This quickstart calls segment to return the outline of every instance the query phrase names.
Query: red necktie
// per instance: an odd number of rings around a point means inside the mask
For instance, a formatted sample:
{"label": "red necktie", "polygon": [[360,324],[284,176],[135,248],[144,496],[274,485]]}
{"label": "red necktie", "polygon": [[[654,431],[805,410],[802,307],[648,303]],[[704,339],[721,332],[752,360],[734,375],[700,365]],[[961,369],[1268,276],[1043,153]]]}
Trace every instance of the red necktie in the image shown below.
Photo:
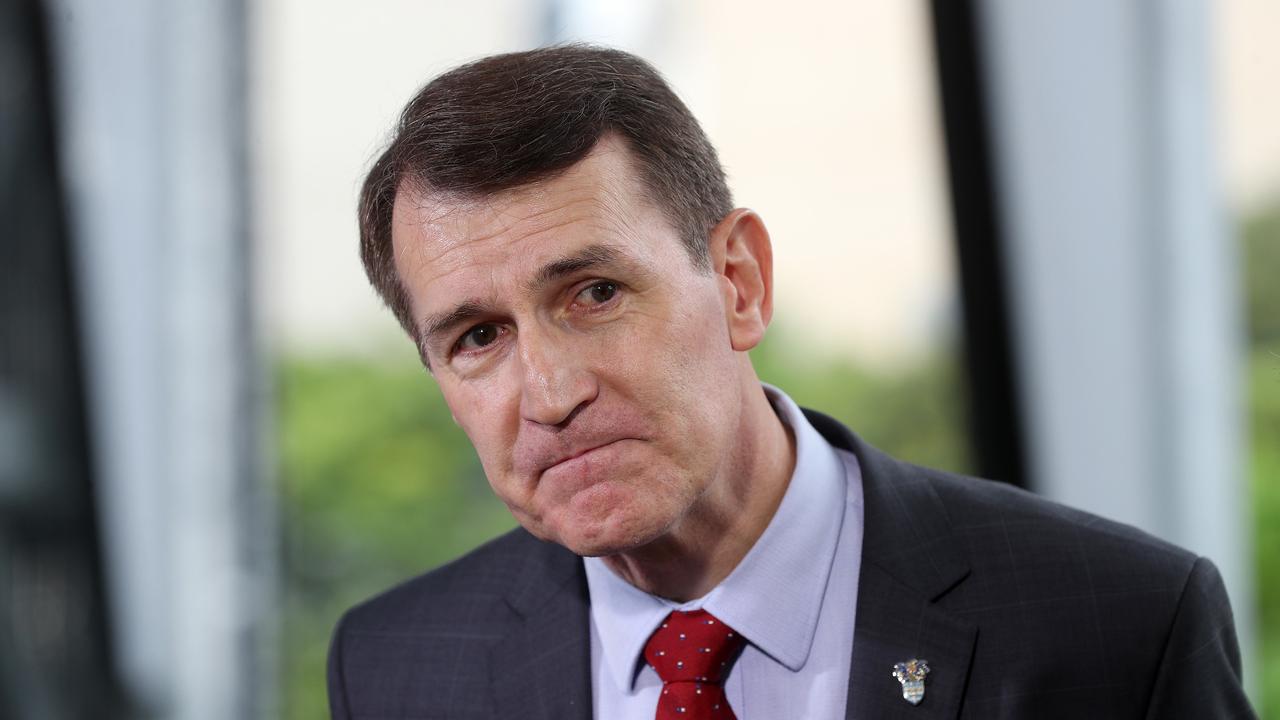
{"label": "red necktie", "polygon": [[728,704],[723,685],[729,669],[746,642],[735,631],[704,610],[690,612],[672,612],[650,638],[644,649],[645,659],[656,671],[664,684],[657,707],[656,720],[737,720]]}

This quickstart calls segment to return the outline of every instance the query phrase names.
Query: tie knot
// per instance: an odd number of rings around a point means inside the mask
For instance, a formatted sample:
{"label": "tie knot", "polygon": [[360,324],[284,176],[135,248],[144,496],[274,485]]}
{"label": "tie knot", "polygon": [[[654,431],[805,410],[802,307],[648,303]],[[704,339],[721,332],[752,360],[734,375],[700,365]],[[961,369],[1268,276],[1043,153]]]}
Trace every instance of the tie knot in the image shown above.
{"label": "tie knot", "polygon": [[688,612],[672,612],[648,640],[644,652],[645,659],[656,671],[664,683],[683,682],[721,683],[745,641],[738,633],[704,610]]}

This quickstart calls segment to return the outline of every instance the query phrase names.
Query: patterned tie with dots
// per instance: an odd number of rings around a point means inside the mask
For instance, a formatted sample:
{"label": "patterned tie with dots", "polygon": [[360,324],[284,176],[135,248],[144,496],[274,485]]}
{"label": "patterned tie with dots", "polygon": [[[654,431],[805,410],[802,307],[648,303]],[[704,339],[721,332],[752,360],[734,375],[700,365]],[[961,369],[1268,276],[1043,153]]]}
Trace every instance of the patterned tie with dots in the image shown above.
{"label": "patterned tie with dots", "polygon": [[743,638],[708,612],[698,610],[691,612],[672,612],[648,640],[644,652],[645,659],[656,671],[664,684],[657,707],[656,720],[736,720],[728,704],[723,685],[730,668],[745,643]]}

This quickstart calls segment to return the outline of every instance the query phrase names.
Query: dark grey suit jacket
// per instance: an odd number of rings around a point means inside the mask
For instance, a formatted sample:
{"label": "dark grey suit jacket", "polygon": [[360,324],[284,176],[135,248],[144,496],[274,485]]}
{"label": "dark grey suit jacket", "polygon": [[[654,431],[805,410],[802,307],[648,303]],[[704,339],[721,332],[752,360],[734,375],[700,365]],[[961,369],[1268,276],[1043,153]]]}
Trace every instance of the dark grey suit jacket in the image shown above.
{"label": "dark grey suit jacket", "polygon": [[[855,453],[863,474],[865,525],[846,716],[863,720],[958,718],[1253,718],[1240,684],[1240,660],[1230,607],[1221,579],[1211,563],[1136,530],[1042,500],[1007,486],[912,466],[877,452],[834,420],[806,410],[809,420],[832,444]],[[410,581],[347,612],[335,630],[327,677],[334,720],[421,720],[443,718],[587,719],[592,715],[587,588],[581,559],[518,529],[445,566]],[[925,700],[917,707],[905,702],[890,669],[910,657],[929,661]]]}

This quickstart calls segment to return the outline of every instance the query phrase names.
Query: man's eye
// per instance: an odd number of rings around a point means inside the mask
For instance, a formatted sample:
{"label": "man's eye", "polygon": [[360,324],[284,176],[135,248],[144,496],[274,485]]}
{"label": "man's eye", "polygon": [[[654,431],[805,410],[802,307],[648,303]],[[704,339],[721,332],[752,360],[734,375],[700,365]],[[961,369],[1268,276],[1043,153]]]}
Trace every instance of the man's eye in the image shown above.
{"label": "man's eye", "polygon": [[617,294],[618,290],[617,284],[609,281],[599,281],[583,289],[578,296],[578,300],[587,304],[593,304],[598,305],[606,303],[610,300]]}
{"label": "man's eye", "polygon": [[463,351],[485,347],[495,341],[499,336],[501,331],[498,325],[486,323],[474,327],[467,331],[458,341],[457,348]]}

